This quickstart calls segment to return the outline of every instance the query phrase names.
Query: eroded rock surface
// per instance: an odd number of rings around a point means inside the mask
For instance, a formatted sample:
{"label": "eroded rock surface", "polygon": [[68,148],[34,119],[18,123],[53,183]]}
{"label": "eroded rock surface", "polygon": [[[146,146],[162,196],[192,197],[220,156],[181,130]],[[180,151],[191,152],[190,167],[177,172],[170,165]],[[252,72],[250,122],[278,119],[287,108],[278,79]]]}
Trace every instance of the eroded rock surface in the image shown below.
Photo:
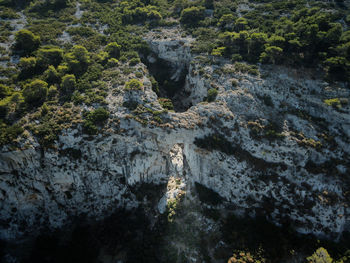
{"label": "eroded rock surface", "polygon": [[[68,223],[74,217],[83,215],[96,219],[105,217],[116,209],[137,207],[140,203],[129,188],[140,183],[164,184],[171,178],[180,178],[189,186],[198,183],[218,193],[237,214],[264,215],[277,224],[288,222],[300,232],[336,236],[349,226],[349,169],[350,109],[347,103],[338,108],[329,106],[323,100],[331,98],[349,98],[349,90],[341,83],[329,85],[311,72],[274,66],[261,66],[259,75],[255,76],[240,72],[237,67],[228,61],[217,59],[209,63],[205,58],[190,54],[190,42],[169,35],[168,39],[151,39],[150,44],[153,51],[180,71],[189,66],[184,89],[189,95],[184,99],[184,103],[192,106],[185,112],[162,112],[158,123],[150,111],[137,111],[125,107],[125,102],[132,102],[154,111],[162,111],[148,77],[143,78],[143,90],[125,90],[121,84],[111,87],[108,97],[111,118],[103,133],[93,137],[83,134],[80,126],[64,131],[53,149],[42,150],[32,137],[31,146],[24,149],[14,150],[4,147],[0,155],[0,200],[1,238],[9,240],[35,233],[44,227],[59,228]],[[215,102],[204,102],[210,88],[215,88],[218,92]],[[159,203],[159,211],[164,212],[164,201]],[[178,72],[174,71],[173,79],[177,78]]]}

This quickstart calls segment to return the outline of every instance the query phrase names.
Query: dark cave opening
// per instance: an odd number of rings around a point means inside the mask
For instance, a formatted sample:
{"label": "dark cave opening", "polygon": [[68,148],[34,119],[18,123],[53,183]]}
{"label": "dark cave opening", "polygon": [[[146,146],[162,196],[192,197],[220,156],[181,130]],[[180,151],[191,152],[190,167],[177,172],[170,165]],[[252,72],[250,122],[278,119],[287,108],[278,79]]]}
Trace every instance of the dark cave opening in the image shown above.
{"label": "dark cave opening", "polygon": [[172,65],[169,61],[159,58],[156,54],[152,53],[151,55],[146,58],[143,58],[142,61],[148,68],[150,74],[156,82],[157,87],[153,87],[159,98],[166,98],[171,100],[174,107],[175,112],[183,112],[192,106],[192,103],[186,99],[190,94],[185,91],[186,79],[188,72],[188,66],[178,66]]}

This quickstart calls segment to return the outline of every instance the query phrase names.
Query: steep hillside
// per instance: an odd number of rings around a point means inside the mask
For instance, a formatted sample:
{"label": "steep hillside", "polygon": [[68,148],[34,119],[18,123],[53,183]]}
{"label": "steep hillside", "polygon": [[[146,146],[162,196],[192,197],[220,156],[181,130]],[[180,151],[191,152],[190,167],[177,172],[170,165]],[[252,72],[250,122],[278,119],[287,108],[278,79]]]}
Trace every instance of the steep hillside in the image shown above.
{"label": "steep hillside", "polygon": [[1,258],[5,262],[228,262],[314,262],[307,256],[321,257],[317,253],[327,254],[326,250],[315,250],[323,245],[338,262],[346,262],[349,238],[350,202],[350,108],[349,101],[350,51],[348,26],[350,21],[347,2],[297,1],[127,1],[4,1],[0,2],[1,12],[0,145],[0,238],[2,242]]}

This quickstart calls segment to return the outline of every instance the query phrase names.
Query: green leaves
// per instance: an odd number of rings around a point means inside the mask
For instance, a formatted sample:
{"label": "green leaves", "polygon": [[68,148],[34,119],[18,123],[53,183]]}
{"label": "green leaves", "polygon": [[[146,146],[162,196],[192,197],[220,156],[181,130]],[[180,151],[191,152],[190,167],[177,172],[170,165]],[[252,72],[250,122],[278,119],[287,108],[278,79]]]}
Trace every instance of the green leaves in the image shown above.
{"label": "green leaves", "polygon": [[0,146],[13,142],[19,135],[23,133],[24,130],[23,129],[20,125],[16,124],[12,125],[13,126],[8,126],[1,121],[0,122]]}
{"label": "green leaves", "polygon": [[23,93],[24,98],[26,103],[31,106],[38,106],[42,104],[46,99],[46,98],[48,91],[48,84],[44,81],[37,79],[24,86]]}
{"label": "green leaves", "polygon": [[84,120],[83,127],[84,132],[90,135],[94,135],[97,134],[98,130],[97,126],[95,125],[100,125],[104,124],[109,117],[109,113],[106,109],[102,108],[98,108],[98,109],[92,111],[86,114],[86,119]]}
{"label": "green leaves", "polygon": [[313,255],[307,258],[307,261],[310,263],[332,263],[333,261],[333,260],[328,253],[329,252],[325,249],[321,247],[322,248],[318,248]]}
{"label": "green leaves", "polygon": [[38,48],[40,43],[40,37],[35,35],[30,31],[26,29],[22,29],[15,34],[15,43],[14,48],[25,55],[29,54]]}
{"label": "green leaves", "polygon": [[282,57],[283,49],[279,47],[273,46],[267,46],[264,52],[261,54],[260,59],[262,62],[266,63],[270,63],[275,64],[280,62]]}
{"label": "green leaves", "polygon": [[67,74],[62,78],[61,87],[62,91],[66,93],[67,94],[71,94],[74,90],[76,86],[76,79],[74,75],[72,74]]}
{"label": "green leaves", "polygon": [[204,9],[203,7],[199,7],[193,6],[183,10],[181,13],[180,22],[185,25],[188,26],[193,26],[197,25],[200,20],[204,19]]}
{"label": "green leaves", "polygon": [[208,102],[213,102],[216,98],[218,93],[217,89],[213,88],[212,88],[208,90],[207,97]]}
{"label": "green leaves", "polygon": [[74,73],[75,75],[79,75],[85,72],[90,62],[90,55],[86,48],[82,46],[78,45],[75,46],[74,45],[70,52],[65,55],[65,60],[68,66],[70,71]]}
{"label": "green leaves", "polygon": [[54,46],[42,46],[37,52],[37,56],[38,64],[41,66],[39,67],[45,68],[49,66],[50,65],[52,65],[56,67],[60,64],[63,58],[63,51],[61,48]]}
{"label": "green leaves", "polygon": [[125,84],[125,89],[128,90],[141,90],[143,85],[142,84],[139,80],[135,79],[133,79],[129,81]]}
{"label": "green leaves", "polygon": [[119,45],[115,42],[113,42],[109,43],[105,48],[105,51],[108,52],[109,56],[109,57],[118,59],[120,56],[120,54],[121,46]]}

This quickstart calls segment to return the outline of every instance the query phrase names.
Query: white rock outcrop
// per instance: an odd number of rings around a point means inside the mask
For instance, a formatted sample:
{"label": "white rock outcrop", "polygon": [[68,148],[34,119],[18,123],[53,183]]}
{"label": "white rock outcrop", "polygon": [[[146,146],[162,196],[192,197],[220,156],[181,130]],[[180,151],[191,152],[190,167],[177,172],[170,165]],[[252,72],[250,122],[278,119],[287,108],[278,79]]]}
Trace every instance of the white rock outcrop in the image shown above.
{"label": "white rock outcrop", "polygon": [[[39,146],[34,144],[26,150],[0,151],[0,238],[9,240],[35,233],[44,227],[57,228],[67,225],[72,218],[83,216],[96,219],[105,217],[120,207],[133,208],[139,204],[130,188],[139,183],[166,184],[169,178],[182,178],[186,188],[197,182],[216,192],[233,207],[238,214],[258,215],[263,214],[278,224],[289,223],[300,232],[336,236],[349,226],[349,140],[350,114],[349,104],[337,109],[325,105],[324,99],[338,97],[349,98],[349,91],[340,85],[338,90],[329,91],[327,83],[317,79],[313,80],[308,74],[280,67],[260,67],[261,76],[253,76],[234,71],[234,66],[224,60],[212,65],[201,62],[190,55],[188,46],[180,44],[181,40],[151,39],[151,46],[159,56],[180,68],[186,63],[190,63],[186,89],[191,92],[188,98],[194,106],[184,113],[167,112],[162,115],[164,123],[156,125],[150,121],[146,125],[128,117],[132,112],[121,106],[124,101],[132,98],[145,106],[160,108],[159,104],[148,79],[144,79],[146,84],[143,91],[128,92],[119,87],[119,91],[108,95],[109,108],[113,118],[109,123],[110,129],[92,139],[78,129],[64,131],[53,149],[42,152]],[[213,103],[201,102],[209,88],[216,88],[219,94]],[[218,146],[212,145],[211,139],[219,135],[226,140]],[[159,211],[164,212],[167,195],[158,204]],[[195,142],[197,138],[202,139],[202,146]],[[150,118],[151,114],[145,113]]]}

